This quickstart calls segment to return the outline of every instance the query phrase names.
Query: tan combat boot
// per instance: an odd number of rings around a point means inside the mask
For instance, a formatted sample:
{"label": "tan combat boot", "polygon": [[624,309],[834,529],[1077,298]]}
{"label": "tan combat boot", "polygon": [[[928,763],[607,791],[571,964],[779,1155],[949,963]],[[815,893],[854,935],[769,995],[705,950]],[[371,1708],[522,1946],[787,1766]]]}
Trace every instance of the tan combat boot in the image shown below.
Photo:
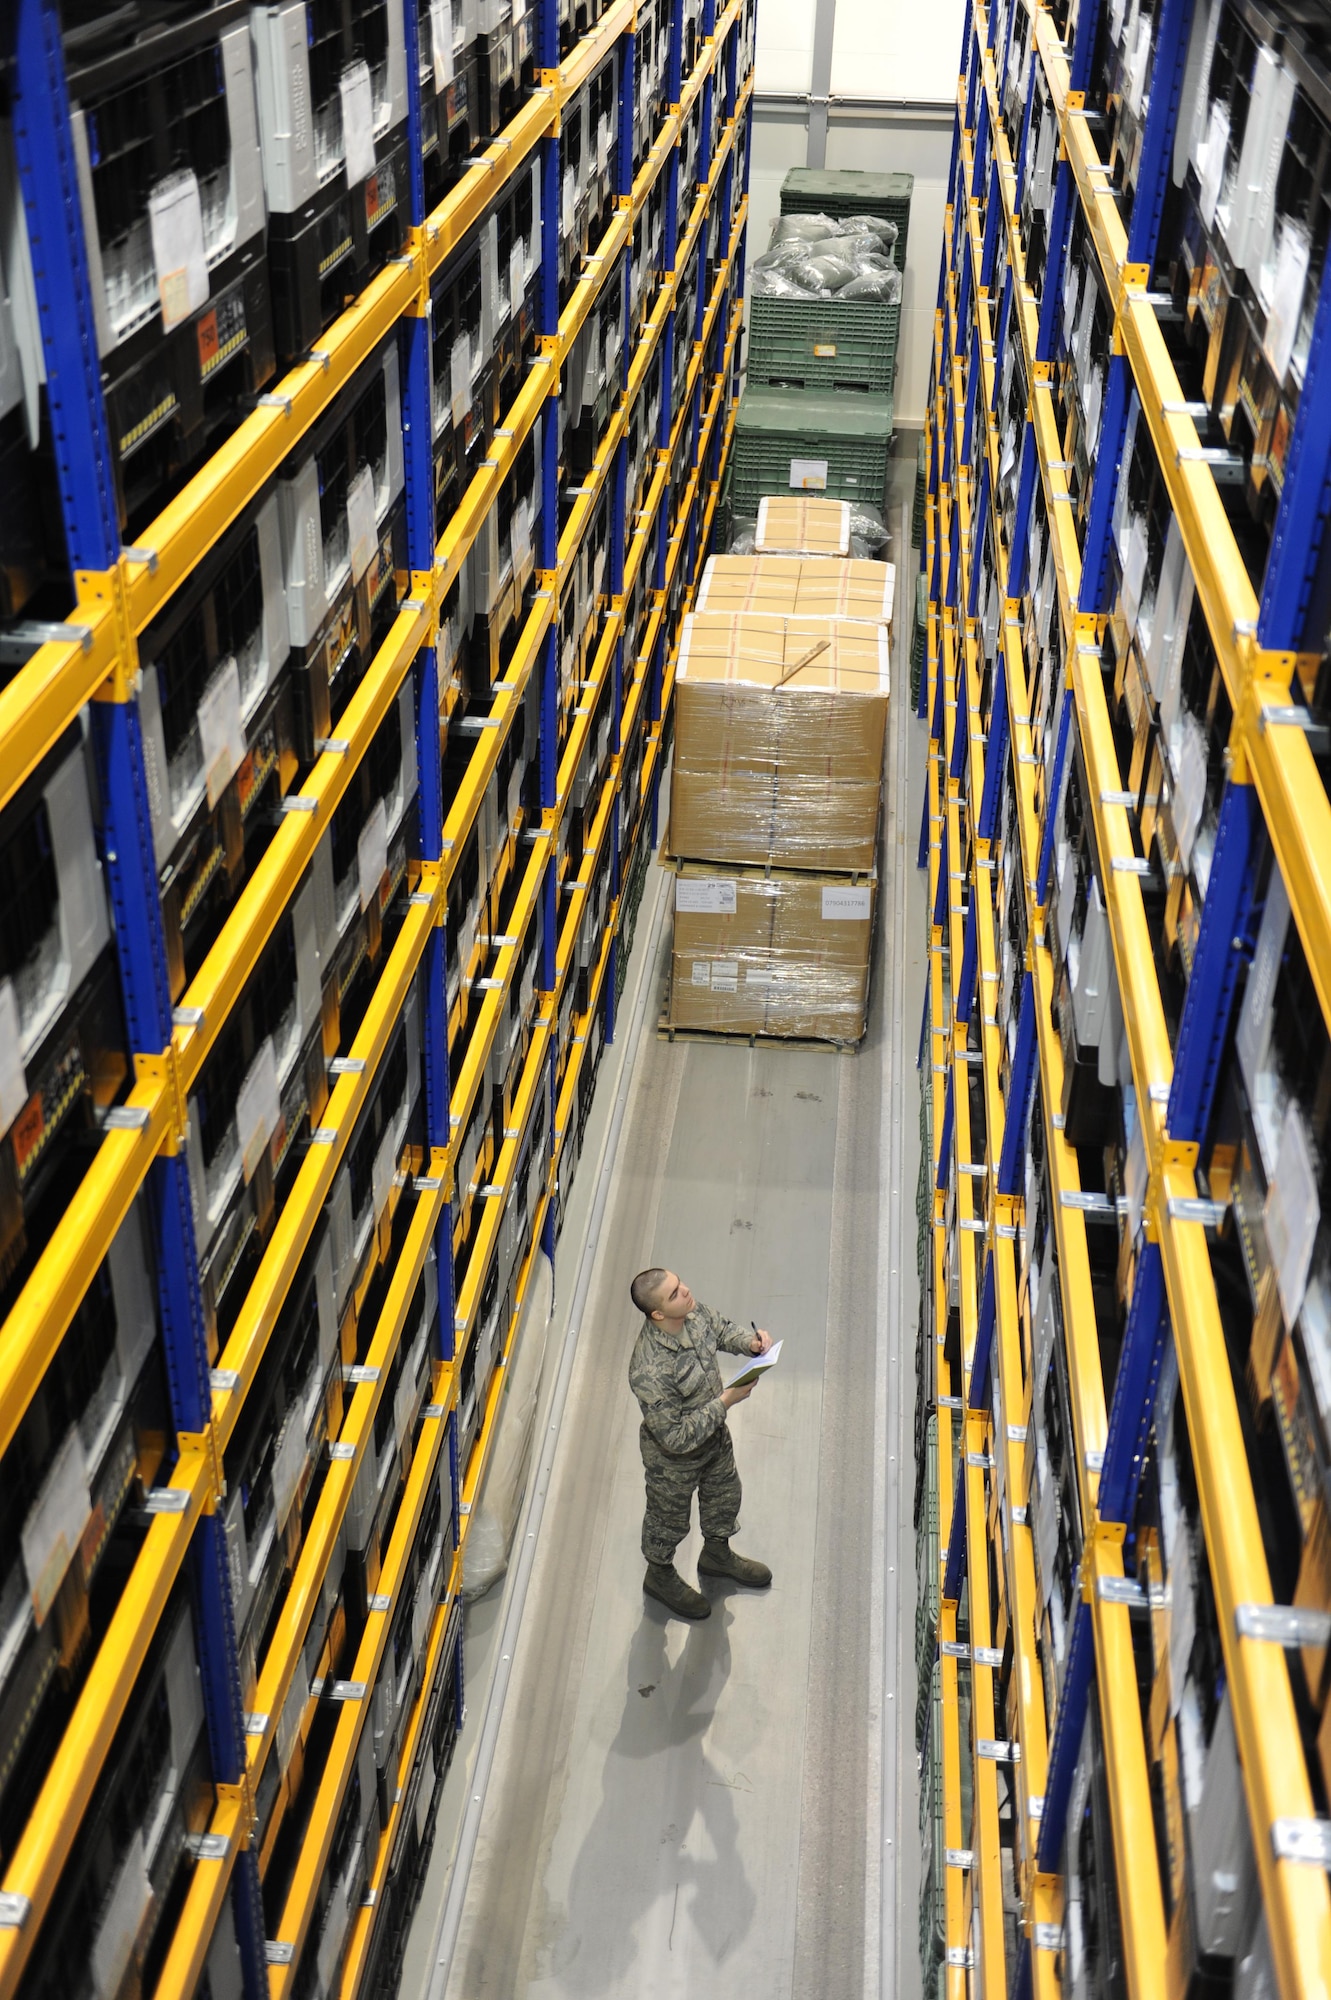
{"label": "tan combat boot", "polygon": [[770,1569],[760,1562],[742,1556],[732,1551],[728,1540],[710,1539],[705,1541],[698,1564],[700,1574],[726,1578],[754,1588],[769,1587],[773,1578]]}
{"label": "tan combat boot", "polygon": [[648,1563],[644,1580],[644,1593],[663,1604],[676,1615],[690,1620],[701,1620],[710,1616],[711,1606],[707,1598],[687,1584],[672,1564]]}

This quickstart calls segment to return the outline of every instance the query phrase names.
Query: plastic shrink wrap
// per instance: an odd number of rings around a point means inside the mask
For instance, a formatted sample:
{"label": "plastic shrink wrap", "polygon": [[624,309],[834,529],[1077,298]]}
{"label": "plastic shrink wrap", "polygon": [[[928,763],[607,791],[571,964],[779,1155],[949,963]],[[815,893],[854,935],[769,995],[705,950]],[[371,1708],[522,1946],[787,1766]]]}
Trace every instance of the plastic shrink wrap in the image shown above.
{"label": "plastic shrink wrap", "polygon": [[668,1020],[675,1029],[855,1042],[863,1036],[867,1015],[877,877],[871,872],[857,878],[788,871],[720,871],[701,864],[680,864],[675,883],[675,920]]}
{"label": "plastic shrink wrap", "polygon": [[869,871],[875,863],[889,686],[889,629],[882,623],[769,615],[700,613],[685,620],[676,681],[676,715],[669,840],[671,855],[715,862],[834,871]]}

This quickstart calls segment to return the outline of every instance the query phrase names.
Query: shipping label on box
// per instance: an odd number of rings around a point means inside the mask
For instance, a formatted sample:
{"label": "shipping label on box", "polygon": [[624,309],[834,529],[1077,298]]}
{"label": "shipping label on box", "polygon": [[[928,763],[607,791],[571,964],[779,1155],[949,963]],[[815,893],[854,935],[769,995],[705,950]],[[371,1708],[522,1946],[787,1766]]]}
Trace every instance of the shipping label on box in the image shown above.
{"label": "shipping label on box", "polygon": [[[677,879],[674,945],[668,1019],[675,1028],[856,1042],[864,1031],[877,881],[849,883],[808,872],[756,870],[718,878],[702,864],[687,864]],[[722,910],[710,891],[719,885],[734,893],[733,907]]]}

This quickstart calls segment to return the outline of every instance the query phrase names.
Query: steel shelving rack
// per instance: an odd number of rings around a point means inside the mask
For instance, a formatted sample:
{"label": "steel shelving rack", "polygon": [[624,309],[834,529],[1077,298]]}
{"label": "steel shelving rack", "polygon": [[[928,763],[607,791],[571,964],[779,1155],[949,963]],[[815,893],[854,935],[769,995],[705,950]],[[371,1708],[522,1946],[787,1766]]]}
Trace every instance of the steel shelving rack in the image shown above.
{"label": "steel shelving rack", "polygon": [[[38,1262],[0,1333],[0,1451],[9,1445],[90,1280],[141,1187],[151,1187],[155,1261],[177,1449],[150,1495],[148,1533],[0,1887],[0,1996],[15,1993],[175,1578],[189,1570],[217,1802],[155,1983],[161,2000],[197,1989],[219,1913],[230,1896],[245,1994],[279,1996],[294,1979],[430,1484],[450,1461],[455,1559],[430,1620],[426,1669],[403,1743],[395,1803],[371,1861],[368,1898],[354,1914],[337,1990],[347,2000],[361,1992],[431,1695],[450,1672],[461,1709],[462,1647],[453,1624],[470,1508],[486,1465],[528,1279],[539,1247],[555,1255],[555,1199],[597,1014],[613,1040],[622,870],[640,838],[654,841],[681,603],[701,572],[733,424],[744,271],[753,0],[704,1],[693,68],[684,71],[684,0],[672,7],[664,116],[636,178],[633,172],[635,2],[618,0],[561,61],[557,0],[536,6],[536,87],[432,214],[423,205],[417,5],[405,5],[411,177],[407,245],[129,548],[118,532],[55,0],[18,0],[11,105],[76,606],[0,694],[0,807],[89,703],[104,794],[107,862],[134,1075],[51,1246]],[[409,588],[395,621],[198,973],[174,1008],[167,983],[137,703],[138,637],[392,329],[401,330]],[[402,925],[230,1337],[209,1364],[184,1147],[188,1094],[376,731],[409,676],[415,685],[421,836]],[[287,1598],[259,1667],[254,1710],[244,1714],[222,1513],[223,1461],[286,1295],[350,1143],[406,997],[423,966],[427,1154],[394,1195],[411,1217],[362,1366],[351,1371],[345,1415]],[[440,1306],[429,1402],[315,1805],[276,1935],[264,1936],[254,1802],[414,1293],[432,1248],[438,1251]],[[623,277],[618,395],[571,513],[558,530],[558,424],[543,424],[537,594],[448,814],[443,811],[435,643],[442,604],[538,415],[553,412],[572,347],[611,277]],[[429,339],[430,282],[509,179],[535,156],[543,184],[538,353],[453,517],[435,540]],[[515,851],[517,898],[454,1072],[450,1075],[444,942],[449,882],[533,675],[540,687],[540,816]],[[452,1298],[452,1207],[459,1149],[531,924],[545,920],[533,1032],[505,1141],[479,1199],[483,1215],[458,1298]],[[615,45],[621,53],[615,217],[559,310],[560,110]],[[515,1174],[525,1115],[544,1091],[550,1104],[548,1153],[502,1351],[468,1462],[458,1462],[458,1378]],[[606,611],[559,750],[557,611],[602,493],[612,503]],[[634,518],[626,512],[627,435],[654,356],[667,386],[679,352],[688,356],[678,413],[665,393],[645,501]],[[576,772],[607,705],[613,755],[578,863],[560,881],[560,835]],[[628,268],[634,225],[662,178],[668,195],[661,289],[634,338]],[[605,853],[611,856],[611,898],[581,1005],[559,1026],[584,910]],[[695,194],[677,227],[682,131],[697,100],[703,109]],[[626,643],[626,608],[647,562],[650,611],[642,645]],[[677,278],[698,246],[701,281],[691,322],[676,313]],[[626,791],[620,750],[643,717],[646,749]]]}
{"label": "steel shelving rack", "polygon": [[[1087,1977],[1072,1970],[1064,1900],[1069,1801],[1090,1703],[1098,1709],[1123,1981],[1134,2000],[1187,1987],[1161,1888],[1169,1866],[1139,1700],[1143,1621],[1161,1607],[1136,1570],[1132,1526],[1165,1358],[1175,1355],[1271,1961],[1285,2000],[1326,1991],[1331,1971],[1331,1824],[1319,1810],[1290,1661],[1323,1627],[1325,1606],[1276,1604],[1211,1258],[1227,1204],[1202,1195],[1196,1178],[1242,971],[1252,954],[1261,860],[1269,841],[1325,1019],[1331,1021],[1331,812],[1304,690],[1322,642],[1304,632],[1329,492],[1331,277],[1325,276],[1261,592],[1252,584],[1160,324],[1164,299],[1150,288],[1193,9],[1185,0],[1160,0],[1152,19],[1154,71],[1128,227],[1086,101],[1103,9],[1093,0],[1059,16],[1030,0],[970,2],[964,28],[927,417],[927,661],[918,712],[929,719],[927,804],[919,851],[929,879],[929,981],[920,1052],[931,1168],[920,1367],[922,1403],[936,1411],[944,1882],[939,1990],[1052,1994]],[[1110,518],[1134,390],[1179,529],[1233,716],[1213,859],[1177,1025],[1168,1022],[1142,891],[1151,869],[1106,699],[1100,659],[1118,588],[1108,556]],[[1062,1126],[1064,1050],[1056,1022],[1049,896],[1060,786],[1077,746],[1143,1141],[1142,1226],[1117,1367],[1102,1364],[1087,1242],[1088,1221],[1114,1213],[1114,1196],[1085,1188]],[[1026,1160],[1037,1139],[1047,1172],[1083,1539],[1062,1680],[1050,1705],[1039,1653],[1032,1485],[1035,1440],[1024,1282]],[[1107,382],[1089,493],[1074,489],[1053,393],[1064,277],[1079,217],[1112,307]],[[1057,119],[1048,239],[1040,293],[1028,282],[1021,203],[1037,80]],[[1055,739],[1039,726],[1027,646],[1037,618],[1029,554],[1033,511],[1043,510],[1057,591],[1052,613]],[[1007,878],[1021,903],[1027,942],[1018,991],[1005,1015],[998,903]],[[1015,346],[1025,385],[1016,462],[1002,465],[1003,365]],[[992,548],[999,614],[987,631],[980,586],[985,547]],[[1009,142],[1004,91],[1020,71],[1021,146]],[[1010,531],[995,496],[1016,492]]]}

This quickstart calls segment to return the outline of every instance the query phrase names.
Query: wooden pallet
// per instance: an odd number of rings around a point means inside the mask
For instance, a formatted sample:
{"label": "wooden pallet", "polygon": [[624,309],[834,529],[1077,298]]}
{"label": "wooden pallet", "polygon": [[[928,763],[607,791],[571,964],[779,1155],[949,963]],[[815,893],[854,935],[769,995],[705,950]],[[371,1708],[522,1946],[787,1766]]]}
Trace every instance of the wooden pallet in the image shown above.
{"label": "wooden pallet", "polygon": [[796,1037],[741,1031],[712,1030],[673,1025],[665,1013],[658,1018],[657,1037],[668,1041],[806,1051],[855,1055],[861,1043],[834,1038]]}

